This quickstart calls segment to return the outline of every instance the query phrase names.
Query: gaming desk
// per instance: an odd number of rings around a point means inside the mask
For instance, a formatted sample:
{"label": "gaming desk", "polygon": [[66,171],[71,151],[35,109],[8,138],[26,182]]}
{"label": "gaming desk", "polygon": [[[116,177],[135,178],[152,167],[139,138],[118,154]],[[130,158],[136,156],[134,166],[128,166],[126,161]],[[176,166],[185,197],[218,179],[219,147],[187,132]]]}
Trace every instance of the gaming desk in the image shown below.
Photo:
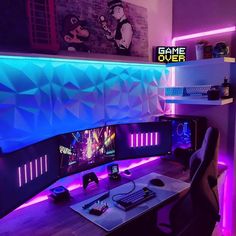
{"label": "gaming desk", "polygon": [[[112,189],[124,184],[128,183],[130,178],[135,179],[139,178],[152,172],[154,172],[184,181],[188,181],[188,172],[183,170],[183,166],[178,163],[161,159],[158,159],[138,167],[131,169],[132,176],[128,178],[122,176],[121,180],[111,182],[108,178],[101,180],[97,186],[96,184],[89,186],[85,191],[81,188],[76,189],[71,192],[71,199],[68,201],[57,203],[47,200],[25,208],[17,210],[9,214],[0,220],[0,235],[29,235],[33,234],[34,236],[41,235],[45,236],[48,235],[58,235],[56,236],[65,235],[80,235],[84,236],[91,235],[97,236],[112,235],[123,235],[123,232],[135,232],[139,227],[143,228],[145,226],[147,231],[150,225],[155,224],[155,216],[157,208],[162,206],[158,204],[142,214],[127,223],[122,224],[119,228],[112,232],[108,232],[85,218],[71,209],[70,206],[76,204],[92,197],[98,194],[101,194],[109,189]],[[170,201],[179,196],[183,190],[178,194],[174,195],[168,199]],[[63,184],[64,179],[58,184]],[[66,178],[74,178],[74,176],[70,176]],[[163,202],[163,206],[167,202]]]}

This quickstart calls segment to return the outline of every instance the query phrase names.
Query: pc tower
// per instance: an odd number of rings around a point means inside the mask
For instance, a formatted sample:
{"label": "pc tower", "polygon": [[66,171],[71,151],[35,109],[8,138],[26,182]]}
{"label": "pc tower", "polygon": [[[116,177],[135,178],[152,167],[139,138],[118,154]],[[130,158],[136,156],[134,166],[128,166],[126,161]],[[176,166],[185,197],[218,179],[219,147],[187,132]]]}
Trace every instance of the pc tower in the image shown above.
{"label": "pc tower", "polygon": [[194,152],[201,147],[202,143],[207,127],[207,121],[206,117],[197,116],[175,115],[165,115],[159,117],[159,121],[171,121],[172,125],[172,151],[170,156],[165,157],[181,163],[187,168],[189,165],[189,159]]}

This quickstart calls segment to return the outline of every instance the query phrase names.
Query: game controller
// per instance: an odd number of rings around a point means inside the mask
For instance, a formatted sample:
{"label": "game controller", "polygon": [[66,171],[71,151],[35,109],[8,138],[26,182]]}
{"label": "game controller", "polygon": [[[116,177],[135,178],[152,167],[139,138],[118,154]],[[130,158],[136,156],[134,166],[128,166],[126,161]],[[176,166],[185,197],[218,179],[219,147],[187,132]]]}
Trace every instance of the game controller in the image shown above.
{"label": "game controller", "polygon": [[86,189],[89,184],[89,183],[94,182],[97,184],[99,183],[99,182],[98,178],[94,172],[92,172],[85,174],[83,177],[83,188]]}

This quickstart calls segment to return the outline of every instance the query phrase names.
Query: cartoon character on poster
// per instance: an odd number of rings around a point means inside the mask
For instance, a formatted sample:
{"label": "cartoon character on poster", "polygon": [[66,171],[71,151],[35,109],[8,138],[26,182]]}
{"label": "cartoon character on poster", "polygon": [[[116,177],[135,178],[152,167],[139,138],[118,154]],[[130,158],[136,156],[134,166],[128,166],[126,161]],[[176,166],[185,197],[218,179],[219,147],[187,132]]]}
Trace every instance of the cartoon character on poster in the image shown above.
{"label": "cartoon character on poster", "polygon": [[63,21],[63,40],[66,42],[68,51],[78,51],[89,52],[89,49],[85,43],[88,39],[90,34],[88,30],[85,27],[86,24],[85,21],[81,21],[76,15],[70,14],[68,15],[66,15]]}
{"label": "cartoon character on poster", "polygon": [[123,5],[121,0],[112,0],[108,2],[109,12],[117,21],[116,29],[113,31],[108,27],[108,23],[103,15],[98,18],[103,29],[106,33],[105,35],[107,39],[113,41],[115,45],[117,52],[118,55],[130,55],[130,50],[132,41],[133,31],[131,23],[130,23],[125,14]]}

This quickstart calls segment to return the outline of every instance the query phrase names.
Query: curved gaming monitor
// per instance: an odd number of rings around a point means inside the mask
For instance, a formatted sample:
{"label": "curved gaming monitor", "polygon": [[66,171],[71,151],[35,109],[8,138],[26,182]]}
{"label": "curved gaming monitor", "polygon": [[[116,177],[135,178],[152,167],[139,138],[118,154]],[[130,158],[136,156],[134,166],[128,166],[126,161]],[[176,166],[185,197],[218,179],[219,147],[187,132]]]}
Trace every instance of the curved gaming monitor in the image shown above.
{"label": "curved gaming monitor", "polygon": [[42,190],[50,185],[59,178],[92,168],[115,160],[132,159],[164,155],[171,153],[172,129],[171,122],[151,122],[149,123],[123,124],[117,125],[112,125],[72,132],[56,136],[51,138],[10,153],[2,155],[0,159],[0,180],[1,188],[4,189],[4,194],[0,194],[0,218],[7,214]]}
{"label": "curved gaming monitor", "polygon": [[78,172],[86,170],[111,161],[115,160],[115,142],[116,130],[115,126],[105,126],[102,127],[84,130],[68,133],[58,136],[59,140],[60,164],[60,176],[66,176]]}

